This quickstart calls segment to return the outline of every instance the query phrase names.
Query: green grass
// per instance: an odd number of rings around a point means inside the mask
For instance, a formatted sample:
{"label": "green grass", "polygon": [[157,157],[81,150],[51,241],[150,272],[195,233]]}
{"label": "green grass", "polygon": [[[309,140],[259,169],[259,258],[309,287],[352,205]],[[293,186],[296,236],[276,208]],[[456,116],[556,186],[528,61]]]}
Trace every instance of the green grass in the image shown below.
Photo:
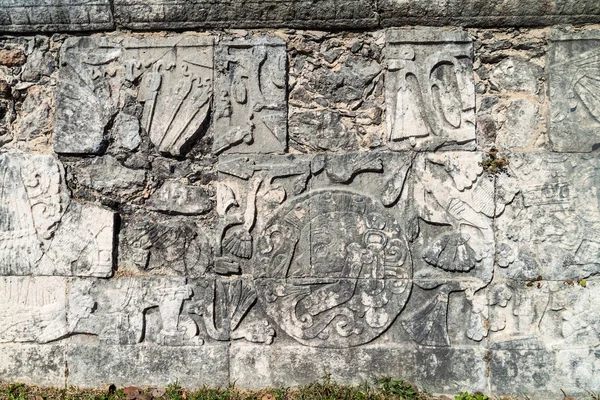
{"label": "green grass", "polygon": [[[366,383],[356,386],[340,385],[333,380],[329,374],[325,374],[321,381],[296,388],[271,388],[254,391],[246,391],[238,389],[233,386],[225,388],[213,388],[205,387],[192,391],[187,390],[176,384],[172,384],[160,390],[154,389],[140,389],[143,396],[136,400],[290,400],[433,400],[440,399],[417,390],[414,386],[401,380],[397,380],[387,377],[379,378],[370,383]],[[126,392],[130,392],[131,388],[117,388],[113,386],[104,390],[82,390],[74,388],[57,389],[53,388],[43,388],[16,383],[16,384],[0,384],[0,400],[132,400],[136,397],[128,397]],[[473,393],[463,392],[453,397],[456,400],[527,400],[527,397],[489,397],[480,393]],[[600,395],[589,391],[587,399],[592,400],[600,400]]]}

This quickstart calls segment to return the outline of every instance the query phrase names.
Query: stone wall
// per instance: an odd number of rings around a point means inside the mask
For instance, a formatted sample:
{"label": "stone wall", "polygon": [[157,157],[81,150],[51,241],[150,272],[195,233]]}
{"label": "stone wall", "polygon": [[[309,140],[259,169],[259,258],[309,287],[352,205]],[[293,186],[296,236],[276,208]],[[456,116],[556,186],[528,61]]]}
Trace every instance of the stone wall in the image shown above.
{"label": "stone wall", "polygon": [[[547,2],[548,11],[535,4],[490,2],[486,8],[424,5],[425,1],[279,1],[268,7],[262,3],[86,1],[66,7],[64,3],[12,0],[0,13],[1,29],[14,33],[0,36],[0,381],[62,386],[163,385],[177,381],[187,387],[236,385],[243,388],[298,385],[318,379],[326,371],[341,383],[357,383],[382,374],[406,379],[436,394],[478,390],[498,394],[527,394],[533,399],[555,399],[600,390],[600,212],[600,32],[592,26],[513,27],[509,25],[598,22],[598,2]],[[464,25],[468,27],[384,27],[411,23]],[[169,28],[203,28],[178,32],[157,31]],[[135,33],[122,28],[157,30]]]}

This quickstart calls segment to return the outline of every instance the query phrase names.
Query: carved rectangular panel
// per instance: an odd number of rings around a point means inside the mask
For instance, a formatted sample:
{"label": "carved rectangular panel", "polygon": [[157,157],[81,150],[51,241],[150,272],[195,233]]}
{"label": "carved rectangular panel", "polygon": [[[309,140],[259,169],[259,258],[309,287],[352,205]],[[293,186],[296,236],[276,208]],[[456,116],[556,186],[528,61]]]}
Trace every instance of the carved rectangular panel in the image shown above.
{"label": "carved rectangular panel", "polygon": [[538,154],[516,153],[510,155],[509,175],[500,175],[498,182],[496,205],[500,217],[496,219],[497,264],[501,267],[499,273],[507,278],[526,281],[540,277],[544,279],[562,280],[583,278],[599,272],[600,265],[600,197],[598,189],[600,185],[600,157],[571,154]]}
{"label": "carved rectangular panel", "polygon": [[67,282],[65,278],[53,277],[0,277],[0,342],[26,342],[47,343],[62,338],[69,333],[67,318]]}
{"label": "carved rectangular panel", "polygon": [[0,154],[0,238],[0,275],[43,275],[108,277],[112,274],[113,260],[112,261],[114,225],[114,216],[112,212],[90,204],[83,205],[71,200],[64,179],[64,170],[61,163],[53,156],[14,152]]}
{"label": "carved rectangular panel", "polygon": [[65,31],[82,31],[109,30],[114,28],[110,0],[78,0],[56,1],[32,0],[9,0],[3,2],[0,12],[0,32],[42,32]]}
{"label": "carved rectangular panel", "polygon": [[221,43],[216,51],[215,60],[216,73],[215,92],[214,133],[213,150],[216,155],[225,151],[232,153],[282,153],[287,147],[287,106],[286,99],[287,77],[287,59],[285,42],[279,38],[260,37],[252,39],[238,39]]}
{"label": "carved rectangular panel", "polygon": [[[108,144],[107,130],[110,124],[117,131],[133,130],[133,141],[139,143],[139,130],[143,129],[159,152],[175,156],[184,155],[198,137],[207,131],[212,96],[213,56],[212,37],[202,36],[147,38],[122,37],[108,38],[68,38],[61,49],[61,66],[56,97],[57,108],[54,141],[54,149],[57,153],[76,154],[103,154]],[[119,102],[120,96],[125,94],[144,109],[141,118],[130,114]],[[130,110],[136,104],[128,104]]]}
{"label": "carved rectangular panel", "polygon": [[386,35],[388,68],[386,82],[387,135],[388,147],[393,150],[434,150],[442,148],[449,149],[475,149],[475,101],[474,80],[472,68],[472,43],[466,32],[424,28],[407,30],[389,30]]}
{"label": "carved rectangular panel", "polygon": [[140,39],[128,38],[123,40],[124,55],[122,62],[125,69],[125,83],[140,82],[137,93],[137,101],[143,105],[143,115],[139,125],[149,134],[151,142],[157,147],[159,152],[176,156],[185,154],[195,139],[207,129],[213,89],[213,37],[192,37],[150,38]]}
{"label": "carved rectangular panel", "polygon": [[549,137],[553,150],[561,152],[590,152],[600,149],[600,30],[590,30],[577,33],[558,30],[551,30],[551,42],[548,55],[549,89],[550,96]]}

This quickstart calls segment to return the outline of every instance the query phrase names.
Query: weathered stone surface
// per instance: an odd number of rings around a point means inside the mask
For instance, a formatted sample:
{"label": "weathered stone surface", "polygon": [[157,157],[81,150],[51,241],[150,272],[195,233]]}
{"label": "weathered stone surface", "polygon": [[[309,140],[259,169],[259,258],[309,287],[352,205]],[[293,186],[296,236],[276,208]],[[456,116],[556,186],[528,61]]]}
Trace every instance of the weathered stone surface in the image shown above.
{"label": "weathered stone surface", "polygon": [[549,136],[553,151],[570,152],[588,152],[600,149],[600,106],[598,102],[598,78],[600,74],[600,55],[597,48],[600,41],[600,31],[594,30],[577,33],[557,30],[552,30],[551,35],[551,44],[548,56],[550,111]]}
{"label": "weathered stone surface", "polygon": [[211,262],[211,248],[204,232],[192,221],[176,217],[163,217],[156,215],[133,216],[135,217],[124,221],[119,238],[119,269],[125,271],[131,271],[136,273],[145,272],[162,275],[203,276]]}
{"label": "weathered stone surface", "polygon": [[[0,194],[0,275],[58,275],[109,276],[112,271],[112,254],[114,219],[113,213],[90,205],[81,205],[70,200],[64,180],[64,172],[62,166],[54,157],[45,155],[35,155],[17,152],[0,153],[0,174],[3,178]],[[88,219],[93,215],[93,223]]]}
{"label": "weathered stone surface", "polygon": [[7,383],[22,382],[20,383],[42,386],[62,387],[65,383],[65,347],[64,343],[55,344],[39,345],[20,343],[2,343],[0,346],[0,382]]}
{"label": "weathered stone surface", "polygon": [[69,367],[68,384],[80,387],[96,388],[105,386],[109,380],[119,387],[134,386],[166,386],[175,382],[184,387],[200,387],[204,385],[214,387],[224,387],[228,381],[228,344],[213,344],[196,347],[169,347],[148,345],[122,346],[100,344],[74,343],[67,346],[66,356]]}
{"label": "weathered stone surface", "polygon": [[559,400],[564,398],[563,391],[569,396],[586,396],[589,390],[596,391],[600,383],[598,381],[599,355],[597,351],[588,349],[578,349],[557,351],[541,349],[517,349],[515,350],[492,350],[491,355],[492,361],[490,371],[491,390],[496,393],[503,394],[518,394],[531,396],[532,399],[544,399]]}
{"label": "weathered stone surface", "polygon": [[491,78],[498,87],[504,90],[510,91],[525,92],[536,94],[538,91],[538,80],[542,73],[541,68],[530,62],[516,58],[506,58],[497,65],[491,73]]}
{"label": "weathered stone surface", "polygon": [[507,108],[504,122],[502,126],[498,131],[495,144],[502,149],[524,149],[529,147],[536,137],[536,134],[539,128],[540,118],[540,107],[536,104],[526,99],[515,99]]}
{"label": "weathered stone surface", "polygon": [[285,51],[285,41],[265,36],[252,39],[238,39],[220,44],[215,57],[216,78],[215,85],[215,99],[213,153],[218,154],[224,151],[235,153],[282,153],[287,147],[287,105],[286,101],[287,87],[287,57]]}
{"label": "weathered stone surface", "polygon": [[142,140],[139,133],[140,131],[140,121],[134,116],[120,112],[116,117],[113,123],[112,135],[116,144],[117,148],[126,151],[135,151],[141,143]]}
{"label": "weathered stone surface", "polygon": [[435,150],[441,148],[456,149],[460,148],[473,149],[475,144],[475,93],[472,69],[472,43],[465,31],[446,31],[422,28],[415,30],[392,30],[387,33],[387,49],[388,69],[386,77],[386,103],[388,147],[394,150]]}
{"label": "weathered stone surface", "polygon": [[177,181],[167,181],[155,192],[152,195],[146,204],[149,210],[162,211],[169,213],[190,215],[199,214],[204,214],[212,209],[212,203],[208,193],[202,188],[197,186],[187,185]]}
{"label": "weathered stone surface", "polygon": [[460,348],[403,347],[396,344],[389,344],[385,346],[369,345],[342,350],[334,349],[313,348],[296,345],[285,345],[264,347],[245,343],[233,343],[231,351],[231,378],[240,388],[255,388],[303,385],[321,380],[324,371],[331,374],[331,378],[342,384],[360,384],[387,374],[398,376],[436,393],[457,393],[464,390],[475,391],[487,391],[487,381],[484,361],[486,349]]}
{"label": "weathered stone surface", "polygon": [[57,153],[78,154],[99,154],[103,152],[106,146],[105,128],[115,113],[118,99],[117,93],[122,82],[122,72],[118,73],[119,68],[117,62],[121,54],[121,49],[116,40],[103,37],[73,37],[66,40],[61,47],[59,75],[55,98],[56,106],[54,137],[54,149]]}
{"label": "weathered stone surface", "polygon": [[61,67],[56,97],[57,109],[54,148],[57,153],[82,154],[102,154],[107,146],[107,132],[109,124],[117,123],[116,130],[125,129],[122,114],[117,115],[119,108],[119,93],[128,93],[134,101],[144,106],[139,123],[159,152],[175,156],[179,156],[187,152],[196,139],[206,130],[212,94],[212,69],[213,61],[212,38],[204,36],[191,36],[183,39],[175,37],[158,38],[104,37],[69,38],[64,43],[61,52]]}
{"label": "weathered stone surface", "polygon": [[114,158],[110,156],[96,157],[89,165],[82,166],[77,174],[77,181],[81,184],[98,191],[108,190],[115,191],[113,190],[129,191],[137,189],[143,186],[146,175],[146,171],[127,168],[122,165]]}
{"label": "weathered stone surface", "polygon": [[183,2],[176,0],[154,0],[150,1],[128,0],[116,0],[114,4],[115,8],[115,19],[118,25],[134,29],[167,29],[223,27],[234,28],[278,27],[285,26],[295,28],[318,28],[322,29],[350,27],[354,29],[376,27],[378,20],[374,3],[362,0],[273,1],[266,3],[260,1],[228,2],[219,0],[208,3],[201,0]]}
{"label": "weathered stone surface", "polygon": [[595,23],[599,22],[600,7],[595,0],[575,1],[576,0],[561,1],[553,0],[542,3],[535,0],[493,0],[482,3],[474,1],[465,1],[452,3],[442,2],[432,2],[424,0],[409,0],[405,1],[389,0],[381,0],[378,4],[378,10],[380,17],[380,23],[382,27],[413,25],[454,26],[501,27],[512,26],[520,27],[529,26],[540,26],[556,24],[572,24]]}
{"label": "weathered stone surface", "polygon": [[289,127],[290,147],[303,152],[320,151],[344,152],[381,147],[384,137],[384,72],[382,67],[384,38],[383,31],[370,33],[356,33],[320,34],[312,32],[299,32],[289,37],[288,41],[290,60],[289,80],[290,84],[288,123]]}
{"label": "weathered stone surface", "polygon": [[528,281],[542,275],[543,279],[560,280],[582,278],[597,273],[600,265],[598,246],[600,207],[598,192],[599,158],[594,156],[559,154],[537,154],[515,153],[510,156],[509,175],[500,175],[495,199],[497,212],[502,214],[496,221],[497,263],[501,268],[499,273],[511,279]]}
{"label": "weathered stone surface", "polygon": [[4,5],[0,13],[0,32],[40,32],[109,30],[113,28],[111,5],[109,0],[76,0],[61,1],[53,0],[49,1],[35,0],[14,0]]}
{"label": "weathered stone surface", "polygon": [[152,142],[160,152],[176,156],[185,154],[198,136],[206,130],[213,89],[212,79],[213,73],[213,41],[211,37],[201,37],[136,39],[130,38],[123,40],[124,53],[125,79],[128,83],[139,82],[137,101],[144,104],[141,126],[149,135]]}
{"label": "weathered stone surface", "polygon": [[[94,387],[109,380],[124,385],[181,383],[185,385],[292,386],[320,379],[324,369],[341,383],[357,383],[380,375],[403,379],[438,393],[481,390],[493,395],[529,393],[532,399],[584,394],[585,389],[600,391],[597,380],[600,300],[597,277],[600,264],[600,160],[594,152],[593,89],[596,67],[595,47],[600,35],[584,26],[575,33],[545,29],[461,30],[428,28],[362,32],[279,31],[231,31],[210,33],[116,33],[107,36],[0,38],[7,65],[0,65],[0,276],[0,369],[11,379],[51,368],[47,379]],[[570,99],[566,120],[575,129],[567,142],[568,125],[552,120],[552,110]],[[41,353],[55,342],[69,354],[57,356],[64,368],[60,371]],[[26,354],[33,359],[24,365],[12,358]],[[569,92],[563,82],[576,79]],[[552,380],[538,396],[535,389]],[[434,24],[436,4],[429,7]]]}

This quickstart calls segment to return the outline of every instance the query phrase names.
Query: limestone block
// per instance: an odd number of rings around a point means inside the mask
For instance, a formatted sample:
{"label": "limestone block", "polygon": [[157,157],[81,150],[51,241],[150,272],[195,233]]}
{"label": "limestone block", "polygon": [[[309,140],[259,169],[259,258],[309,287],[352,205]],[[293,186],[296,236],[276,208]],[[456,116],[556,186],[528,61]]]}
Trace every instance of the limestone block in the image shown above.
{"label": "limestone block", "polygon": [[600,55],[598,48],[600,41],[600,31],[592,30],[576,33],[558,30],[551,30],[551,43],[548,55],[549,89],[550,107],[549,137],[553,151],[568,152],[589,152],[600,149],[600,113],[598,77],[600,77]]}
{"label": "limestone block", "polygon": [[372,28],[377,26],[377,16],[374,4],[365,0],[271,1],[267,3],[260,1],[229,2],[218,0],[210,3],[200,0],[183,2],[176,0],[118,0],[114,2],[115,18],[118,24],[133,29],[169,29],[227,27],[236,28],[249,28],[287,26],[295,28],[315,28],[320,29],[349,27],[353,29],[361,28]]}
{"label": "limestone block", "polygon": [[264,36],[251,39],[236,39],[220,44],[215,55],[215,100],[213,153],[218,154],[224,151],[236,153],[282,153],[287,147],[287,64],[286,45],[283,40]]}
{"label": "limestone block", "polygon": [[18,382],[31,385],[42,386],[63,387],[65,383],[65,347],[63,343],[42,345],[19,343],[2,343],[0,346],[0,382],[5,383],[14,383]]}
{"label": "limestone block", "polygon": [[[435,154],[420,154],[415,160],[412,167],[412,202],[408,204],[408,220],[412,221],[410,226],[413,260],[413,277],[416,287],[400,320],[415,342],[425,345],[449,346],[451,342],[447,328],[447,311],[450,292],[462,291],[468,297],[488,284],[492,280],[494,264],[494,247],[493,218],[495,214],[494,201],[494,183],[492,178],[485,173],[479,163],[483,159],[480,153],[448,152]],[[467,332],[467,336],[474,340],[481,340]]]}
{"label": "limestone block", "polygon": [[90,162],[83,161],[78,169],[76,173],[77,182],[94,190],[99,191],[118,191],[121,193],[127,193],[143,187],[146,176],[145,170],[136,170],[124,167],[116,159],[111,156],[96,157]]}
{"label": "limestone block", "polygon": [[487,392],[487,383],[485,361],[485,349],[463,348],[451,348],[415,347],[390,344],[385,346],[369,345],[344,349],[313,348],[294,344],[263,346],[240,342],[232,344],[230,361],[231,365],[231,379],[238,387],[252,389],[268,387],[293,386],[305,385],[321,380],[324,371],[331,374],[331,378],[342,384],[361,384],[365,382],[372,382],[373,378],[384,376],[396,376],[434,393],[456,393],[467,390],[471,392],[480,391]]}
{"label": "limestone block", "polygon": [[175,214],[193,215],[206,213],[212,209],[212,203],[208,194],[203,188],[197,186],[187,185],[177,181],[167,181],[156,191],[152,195],[146,204],[149,210],[162,211]]}
{"label": "limestone block", "polygon": [[108,30],[114,28],[110,0],[76,0],[60,1],[54,0],[50,1],[38,0],[14,0],[4,4],[0,13],[0,32],[39,32]]}
{"label": "limestone block", "polygon": [[466,32],[438,29],[425,28],[409,30],[393,30],[386,32],[388,68],[386,78],[386,106],[388,147],[393,150],[433,150],[442,148],[451,149],[475,149],[475,93],[472,63],[473,53],[471,40]]}
{"label": "limestone block", "polygon": [[135,215],[124,220],[119,236],[119,270],[156,275],[203,276],[212,261],[211,248],[204,231],[195,222],[179,217],[169,217],[153,214]]}
{"label": "limestone block", "polygon": [[142,128],[148,133],[152,142],[161,153],[177,156],[185,154],[198,136],[205,132],[208,119],[213,90],[213,38],[205,36],[196,37],[140,38],[128,38],[123,40],[124,56],[122,60],[125,71],[125,81],[131,83],[137,81],[141,82],[138,87],[137,100],[144,105],[143,114],[141,121]]}
{"label": "limestone block", "polygon": [[106,147],[105,128],[115,113],[118,99],[117,93],[122,82],[122,73],[118,73],[118,61],[122,51],[116,40],[103,37],[73,37],[65,40],[61,49],[59,74],[55,97],[56,109],[54,131],[54,149],[57,153],[78,154],[101,154]]}
{"label": "limestone block", "polygon": [[0,277],[0,317],[2,327],[0,331],[0,342],[26,342],[47,343],[66,336],[69,332],[67,320],[67,282],[65,278],[57,277]]}
{"label": "limestone block", "polygon": [[126,346],[99,344],[74,343],[67,346],[66,357],[69,366],[68,385],[73,385],[79,387],[96,388],[105,386],[108,381],[120,387],[133,386],[141,386],[164,387],[175,382],[184,387],[198,388],[204,385],[212,387],[227,387],[229,366],[227,344],[214,344],[197,347],[169,347],[148,345]]}
{"label": "limestone block", "polygon": [[559,400],[564,398],[563,390],[566,395],[584,398],[589,396],[589,390],[596,392],[600,384],[598,380],[598,370],[600,366],[600,355],[597,350],[585,349],[560,350],[556,351],[543,349],[523,349],[505,350],[491,350],[490,379],[491,391],[500,395],[516,394],[529,396],[532,400],[540,400],[544,399]]}
{"label": "limestone block", "polygon": [[[159,152],[175,156],[184,155],[198,137],[206,131],[212,94],[213,39],[206,36],[190,36],[185,38],[171,37],[134,38],[130,37],[91,37],[67,39],[61,50],[61,66],[56,98],[57,106],[54,149],[58,153],[81,154],[101,154],[107,146],[107,128],[119,111],[119,92],[128,91],[136,102],[144,107],[139,123]],[[119,114],[117,129],[121,129],[123,114]]]}
{"label": "limestone block", "polygon": [[564,1],[552,0],[542,3],[536,0],[493,0],[482,3],[475,1],[462,1],[458,3],[438,2],[433,2],[425,0],[381,0],[378,5],[381,26],[386,27],[412,25],[455,26],[499,27],[514,26],[518,27],[560,24],[574,24],[597,23],[600,12],[600,7],[596,0],[572,0]]}
{"label": "limestone block", "polygon": [[508,174],[499,176],[497,184],[496,206],[499,216],[496,221],[497,264],[501,267],[498,273],[507,278],[526,281],[539,277],[550,280],[579,279],[597,273],[600,266],[600,245],[597,239],[600,235],[600,205],[598,193],[600,160],[597,156],[576,154],[536,154],[514,153],[509,156]]}
{"label": "limestone block", "polygon": [[16,152],[0,153],[0,174],[3,178],[0,195],[0,275],[34,275],[91,276],[106,277],[112,274],[112,258],[114,223],[114,213],[92,205],[82,205],[70,200],[64,180],[64,169],[55,157],[47,155],[38,155]]}

